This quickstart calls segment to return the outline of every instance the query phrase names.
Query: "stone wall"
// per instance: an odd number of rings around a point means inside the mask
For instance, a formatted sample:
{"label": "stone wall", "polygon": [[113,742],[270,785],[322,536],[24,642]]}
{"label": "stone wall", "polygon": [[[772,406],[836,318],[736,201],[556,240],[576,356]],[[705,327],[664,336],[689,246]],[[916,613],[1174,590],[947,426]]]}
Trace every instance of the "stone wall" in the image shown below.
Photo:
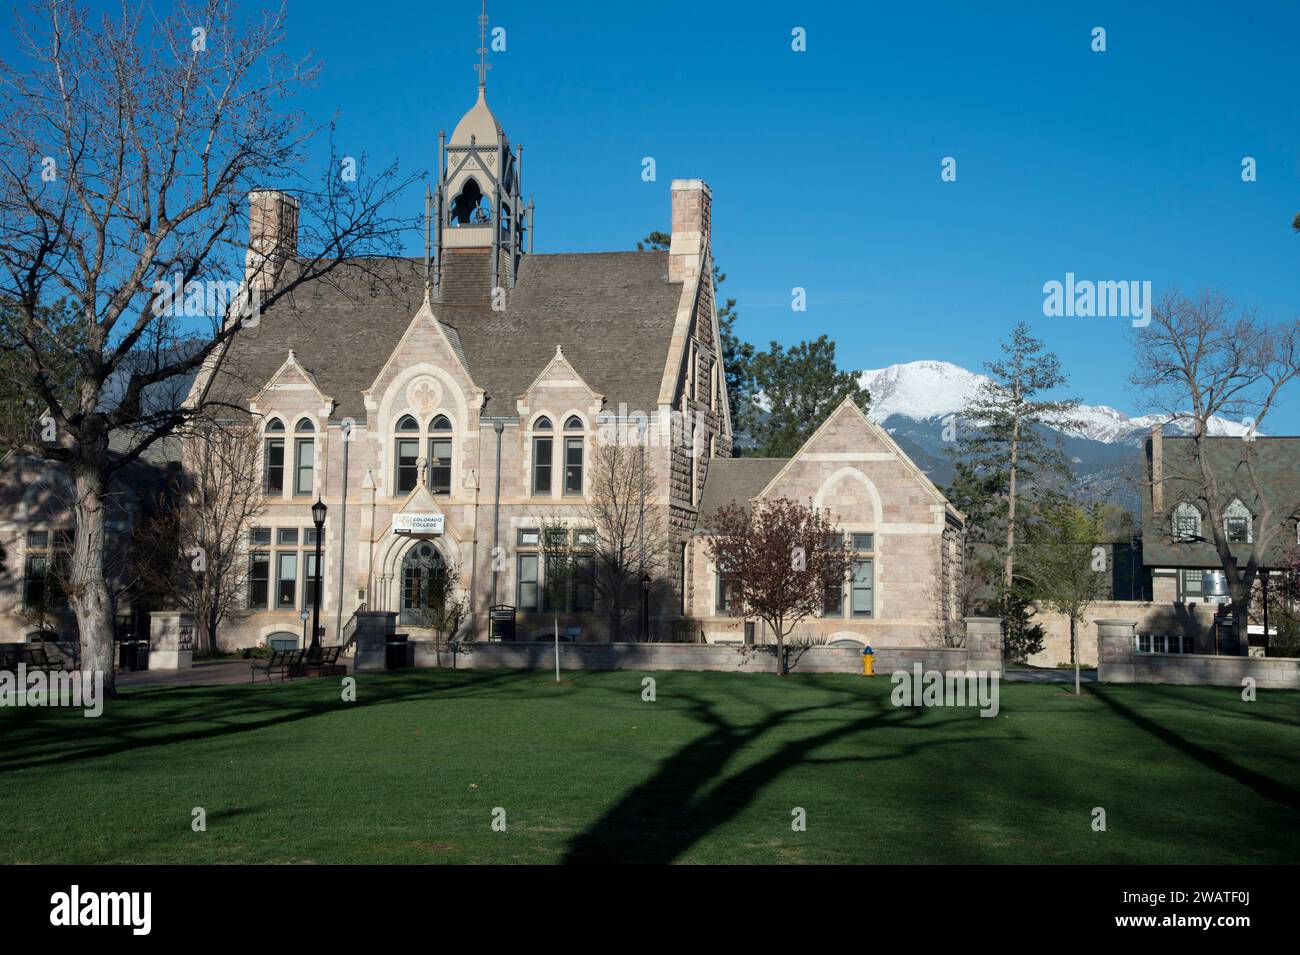
{"label": "stone wall", "polygon": [[[645,643],[560,643],[560,669],[577,670],[613,670],[617,669],[776,672],[775,645],[748,645]],[[1001,673],[1001,620],[968,617],[966,647],[897,647],[878,650],[875,662],[876,673],[886,675],[896,670],[910,670],[919,662],[925,670],[980,670]],[[426,642],[413,643],[407,659],[413,666],[464,669],[553,669],[556,647],[550,642],[489,642],[478,640],[455,652]],[[863,656],[857,647],[816,646],[788,651],[791,672],[861,673]],[[385,665],[384,643],[395,627],[395,615],[378,613],[358,615],[356,670],[383,670]]]}
{"label": "stone wall", "polygon": [[[1139,634],[1185,634],[1192,638],[1194,648],[1199,652],[1213,654],[1215,649],[1212,626],[1214,606],[1207,604],[1185,604],[1151,601],[1104,601],[1093,604],[1078,629],[1079,657],[1083,667],[1097,666],[1098,621],[1109,619],[1133,620]],[[1035,603],[1037,613],[1033,619],[1046,630],[1044,650],[1031,656],[1028,661],[1033,666],[1051,667],[1070,663],[1069,622],[1065,615],[1046,610]]]}
{"label": "stone wall", "polygon": [[1300,659],[1223,656],[1200,654],[1150,654],[1134,652],[1135,623],[1130,620],[1098,620],[1098,677],[1100,682],[1215,685],[1240,687],[1244,678],[1251,677],[1260,689],[1300,689]]}

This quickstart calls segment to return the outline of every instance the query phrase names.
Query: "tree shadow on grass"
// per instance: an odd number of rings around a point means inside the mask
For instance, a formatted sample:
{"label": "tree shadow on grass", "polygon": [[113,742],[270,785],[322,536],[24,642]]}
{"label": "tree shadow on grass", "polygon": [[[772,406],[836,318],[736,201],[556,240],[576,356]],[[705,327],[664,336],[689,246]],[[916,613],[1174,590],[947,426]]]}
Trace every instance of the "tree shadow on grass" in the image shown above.
{"label": "tree shadow on grass", "polygon": [[1110,692],[1094,685],[1089,691],[1115,713],[1172,748],[1176,749],[1210,769],[1230,778],[1261,796],[1295,810],[1300,810],[1300,791],[1262,774],[1246,768],[1221,754],[1191,741],[1121,702]]}
{"label": "tree shadow on grass", "polygon": [[[750,724],[730,723],[718,713],[712,701],[688,695],[690,716],[710,729],[663,760],[649,779],[630,790],[594,824],[571,840],[563,862],[577,864],[664,864],[673,862],[701,839],[740,814],[762,790],[795,766],[870,763],[907,757],[925,749],[965,741],[937,735],[947,721],[924,720],[925,738],[889,751],[849,757],[816,758],[812,755],[823,746],[868,730],[890,728],[921,728],[922,709],[891,707],[887,697],[867,697],[849,691],[836,691],[840,701],[772,711]],[[765,738],[812,714],[825,714],[829,727],[806,736],[781,742],[769,755],[725,777],[725,765],[751,747],[763,746]],[[860,714],[863,706],[872,707],[864,716],[844,712],[851,707]]]}
{"label": "tree shadow on grass", "polygon": [[[90,719],[48,709],[16,710],[0,738],[0,775],[28,768],[60,766],[128,752],[201,740],[218,739],[348,711],[366,711],[377,707],[423,699],[441,701],[469,696],[480,698],[493,695],[496,689],[521,678],[516,671],[458,671],[457,683],[435,683],[427,677],[388,679],[360,685],[356,703],[343,703],[340,695],[332,690],[328,699],[304,698],[299,691],[288,697],[269,689],[255,691],[250,687],[180,687],[150,691],[117,699],[100,718]],[[136,720],[122,704],[133,700],[142,707],[161,703],[161,708],[149,707],[149,716]]]}

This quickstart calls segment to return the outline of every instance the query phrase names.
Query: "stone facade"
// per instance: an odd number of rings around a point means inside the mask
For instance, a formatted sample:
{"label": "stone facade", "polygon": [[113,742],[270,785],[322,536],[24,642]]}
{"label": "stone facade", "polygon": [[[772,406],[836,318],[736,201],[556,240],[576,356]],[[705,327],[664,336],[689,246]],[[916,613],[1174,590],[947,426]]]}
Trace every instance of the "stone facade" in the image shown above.
{"label": "stone facade", "polygon": [[[809,618],[797,627],[793,636],[870,643],[873,647],[943,645],[957,632],[958,612],[957,590],[961,572],[963,518],[881,427],[869,420],[851,401],[846,400],[751,500],[781,497],[806,502],[826,512],[851,540],[869,537],[869,549],[861,550],[860,558],[870,562],[871,604],[868,611],[856,610],[847,592],[839,613]],[[707,554],[707,519],[693,540],[690,614],[695,632],[711,643],[744,638],[744,622],[720,612],[717,573]],[[754,640],[764,642],[769,638],[759,623]]]}
{"label": "stone facade", "polygon": [[1210,654],[1168,654],[1135,652],[1135,623],[1130,620],[1098,620],[1097,627],[1098,680],[1107,683],[1141,683],[1211,685],[1241,687],[1248,678],[1260,689],[1300,689],[1300,658],[1221,656]]}

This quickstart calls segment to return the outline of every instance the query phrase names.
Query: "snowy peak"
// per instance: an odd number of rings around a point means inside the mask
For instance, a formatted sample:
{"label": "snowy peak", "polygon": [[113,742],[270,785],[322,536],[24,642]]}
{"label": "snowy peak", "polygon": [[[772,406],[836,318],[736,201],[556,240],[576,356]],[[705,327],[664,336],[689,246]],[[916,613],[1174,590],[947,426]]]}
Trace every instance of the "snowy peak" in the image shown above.
{"label": "snowy peak", "polygon": [[[919,421],[959,414],[988,377],[945,361],[920,360],[862,373],[858,382],[871,393],[870,417],[879,423],[896,414]],[[1081,426],[1066,433],[1108,444],[1130,440],[1149,431],[1152,425],[1166,419],[1160,415],[1131,416],[1113,407],[1081,405],[1072,416]],[[1247,432],[1247,427],[1240,423],[1217,417],[1210,421],[1210,434],[1240,436]],[[1172,431],[1183,431],[1175,421],[1171,426]]]}
{"label": "snowy peak", "polygon": [[863,372],[858,382],[869,391],[871,396],[870,418],[881,422],[895,413],[918,420],[945,416],[960,411],[974,395],[985,377],[945,361],[924,360],[892,365],[887,368]]}

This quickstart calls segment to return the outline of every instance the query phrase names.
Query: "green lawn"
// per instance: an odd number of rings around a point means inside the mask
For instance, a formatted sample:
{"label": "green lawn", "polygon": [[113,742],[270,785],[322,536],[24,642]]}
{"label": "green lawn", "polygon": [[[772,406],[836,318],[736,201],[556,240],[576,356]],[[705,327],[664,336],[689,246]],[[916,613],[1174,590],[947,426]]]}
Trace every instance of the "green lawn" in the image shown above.
{"label": "green lawn", "polygon": [[[641,701],[642,672],[568,674],[559,687],[541,673],[412,671],[358,677],[359,703],[342,703],[337,678],[255,687],[129,690],[97,720],[58,710],[0,709],[0,863],[207,862],[552,862],[564,860],[791,863],[796,862],[1295,862],[1300,848],[1300,692],[1262,691],[1252,704],[1228,687],[1093,686],[1081,700],[1053,685],[1004,684],[997,718],[980,718],[974,709],[895,709],[887,678],[658,672],[656,702]],[[190,831],[193,806],[207,811],[207,832]],[[806,809],[807,832],[791,831],[792,808]],[[1091,831],[1093,807],[1107,811],[1107,832]],[[507,832],[491,830],[493,807],[505,808]]]}

